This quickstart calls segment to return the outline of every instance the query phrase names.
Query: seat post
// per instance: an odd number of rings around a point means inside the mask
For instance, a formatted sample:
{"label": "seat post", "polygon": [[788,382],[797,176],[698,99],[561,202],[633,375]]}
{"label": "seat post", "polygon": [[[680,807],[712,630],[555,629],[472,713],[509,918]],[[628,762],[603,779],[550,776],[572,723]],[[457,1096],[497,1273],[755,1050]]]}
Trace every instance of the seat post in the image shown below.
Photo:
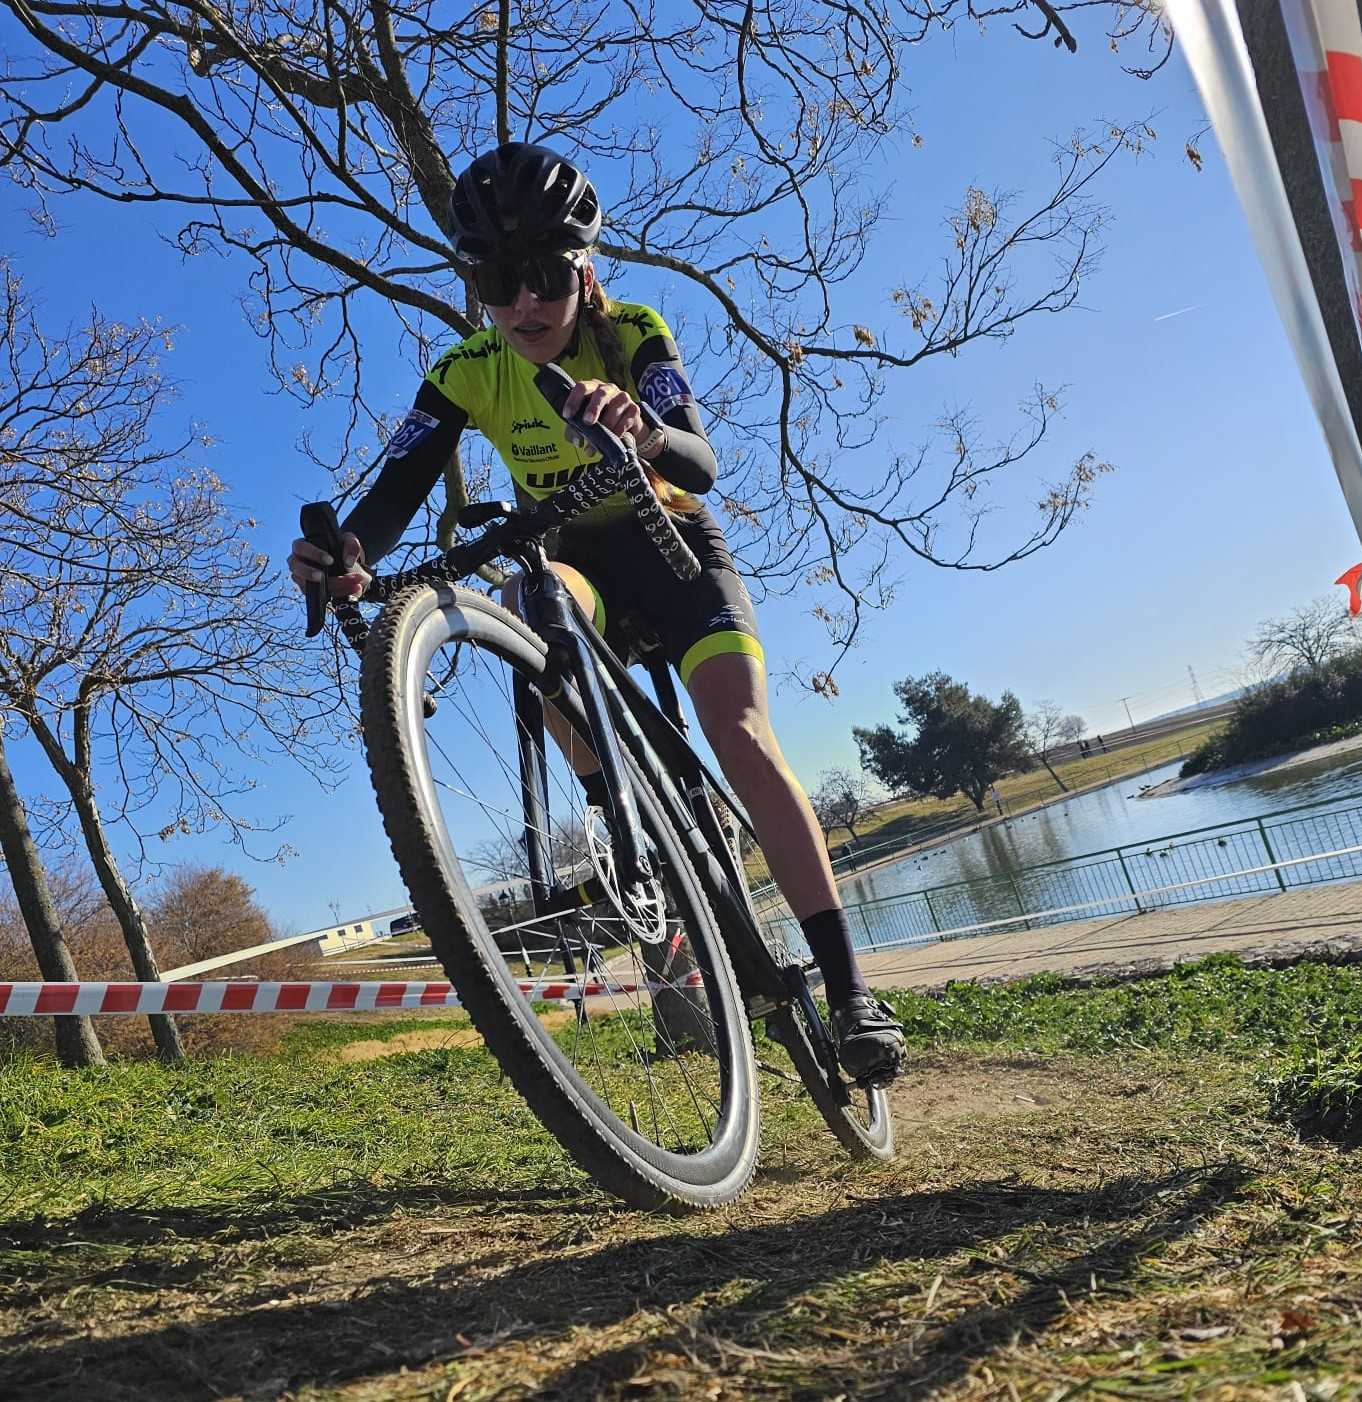
{"label": "seat post", "polygon": [[654,646],[642,655],[642,662],[649,675],[661,712],[684,736],[689,734],[689,726],[679,700],[670,666],[661,647]]}

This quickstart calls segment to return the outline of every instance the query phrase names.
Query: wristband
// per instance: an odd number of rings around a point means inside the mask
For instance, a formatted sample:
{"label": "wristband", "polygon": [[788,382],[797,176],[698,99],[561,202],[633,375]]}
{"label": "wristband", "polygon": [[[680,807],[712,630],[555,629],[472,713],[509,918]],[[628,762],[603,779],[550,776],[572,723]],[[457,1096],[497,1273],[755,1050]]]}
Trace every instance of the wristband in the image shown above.
{"label": "wristband", "polygon": [[644,438],[636,444],[636,450],[639,456],[645,460],[652,461],[661,455],[667,447],[668,438],[665,426],[659,424]]}

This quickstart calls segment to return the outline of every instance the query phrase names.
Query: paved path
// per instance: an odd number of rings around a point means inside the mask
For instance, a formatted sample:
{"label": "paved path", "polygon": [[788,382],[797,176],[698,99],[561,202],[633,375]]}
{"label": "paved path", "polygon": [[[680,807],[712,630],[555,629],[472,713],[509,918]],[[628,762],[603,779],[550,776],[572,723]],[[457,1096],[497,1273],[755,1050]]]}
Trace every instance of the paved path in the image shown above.
{"label": "paved path", "polygon": [[1362,956],[1362,881],[1315,886],[1277,894],[1179,906],[1148,913],[1106,917],[1027,930],[1023,928],[858,956],[871,986],[927,988],[939,986],[950,980],[1003,980],[1043,971],[1094,973],[1152,972],[1221,951],[1272,957],[1298,956],[1323,944]]}

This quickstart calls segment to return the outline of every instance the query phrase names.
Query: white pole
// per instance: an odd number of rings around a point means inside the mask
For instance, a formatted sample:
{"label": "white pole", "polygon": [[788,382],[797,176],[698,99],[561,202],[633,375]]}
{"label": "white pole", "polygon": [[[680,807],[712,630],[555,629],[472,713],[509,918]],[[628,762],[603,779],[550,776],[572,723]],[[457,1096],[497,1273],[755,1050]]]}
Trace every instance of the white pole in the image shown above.
{"label": "white pole", "polygon": [[1309,395],[1321,425],[1355,529],[1362,540],[1362,451],[1315,294],[1260,103],[1240,23],[1232,0],[1169,0],[1168,11],[1185,57],[1197,83],[1245,213],[1280,316],[1291,341]]}

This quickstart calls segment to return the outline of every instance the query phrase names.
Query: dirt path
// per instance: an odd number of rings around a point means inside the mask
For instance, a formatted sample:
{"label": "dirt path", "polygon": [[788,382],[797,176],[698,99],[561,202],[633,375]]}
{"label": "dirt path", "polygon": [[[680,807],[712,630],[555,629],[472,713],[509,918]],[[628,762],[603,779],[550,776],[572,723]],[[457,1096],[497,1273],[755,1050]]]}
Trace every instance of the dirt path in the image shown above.
{"label": "dirt path", "polygon": [[1045,1402],[1062,1385],[1167,1401],[1192,1394],[1251,1399],[1355,1397],[1362,1351],[1359,1181],[1330,1150],[1306,1145],[1257,1117],[1249,1079],[1216,1059],[981,1057],[963,1053],[917,1055],[895,1099],[902,1149],[893,1164],[856,1168],[808,1119],[781,1121],[779,1085],[768,1091],[770,1133],[757,1183],[736,1206],[680,1218],[628,1211],[558,1169],[552,1156],[513,1189],[472,1161],[452,1181],[328,1185],[323,1193],[157,1208],[109,1201],[76,1220],[8,1224],[11,1268],[0,1289],[0,1396],[133,1402],[206,1398],[289,1402],[752,1402],[843,1397]]}
{"label": "dirt path", "polygon": [[[345,1044],[337,1050],[337,1059],[347,1063],[368,1061],[415,1051],[478,1047],[483,1045],[483,1038],[474,1028],[441,1028],[404,1032],[390,1038],[358,1041]],[[553,1029],[574,1018],[576,1013],[570,1009],[539,1013],[540,1021],[546,1028]]]}
{"label": "dirt path", "polygon": [[963,1121],[977,1121],[1031,1114],[1041,1110],[1069,1108],[1094,1092],[1094,1086],[1075,1079],[1072,1070],[1059,1068],[1051,1061],[1035,1057],[1004,1057],[993,1060],[943,1056],[939,1061],[918,1058],[890,1093],[899,1141],[915,1132]]}

